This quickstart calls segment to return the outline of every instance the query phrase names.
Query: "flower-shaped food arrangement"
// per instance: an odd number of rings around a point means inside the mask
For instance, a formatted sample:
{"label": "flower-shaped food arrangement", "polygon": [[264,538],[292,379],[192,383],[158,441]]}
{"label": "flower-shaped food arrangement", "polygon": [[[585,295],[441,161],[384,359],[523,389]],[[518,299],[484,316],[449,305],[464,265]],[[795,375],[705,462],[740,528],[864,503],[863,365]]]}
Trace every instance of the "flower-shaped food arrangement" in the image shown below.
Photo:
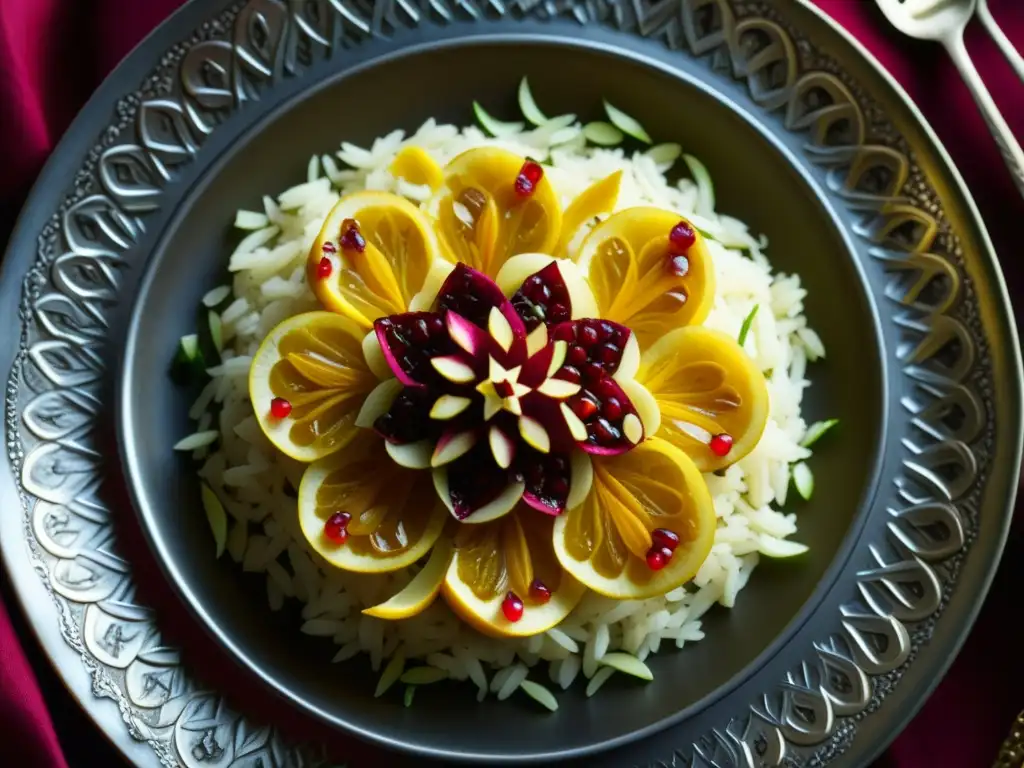
{"label": "flower-shaped food arrangement", "polygon": [[[600,180],[563,209],[541,165],[498,148],[468,150],[441,170],[422,149],[408,148],[394,161],[436,191],[423,209],[392,193],[360,192],[342,198],[330,213],[309,255],[307,281],[325,309],[288,318],[265,339],[252,364],[249,395],[262,428],[279,450],[308,465],[298,492],[300,525],[312,548],[334,567],[366,574],[400,570],[427,557],[424,567],[391,599],[364,612],[395,620],[422,612],[440,593],[463,621],[492,636],[527,636],[546,631],[569,614],[588,588],[615,599],[642,599],[666,593],[691,579],[710,552],[717,520],[702,472],[723,469],[755,447],[767,420],[768,398],[764,377],[731,337],[700,327],[713,302],[714,278],[708,249],[696,229],[671,211],[644,207],[615,210],[620,174]],[[597,220],[578,248],[569,252],[576,233]]]}

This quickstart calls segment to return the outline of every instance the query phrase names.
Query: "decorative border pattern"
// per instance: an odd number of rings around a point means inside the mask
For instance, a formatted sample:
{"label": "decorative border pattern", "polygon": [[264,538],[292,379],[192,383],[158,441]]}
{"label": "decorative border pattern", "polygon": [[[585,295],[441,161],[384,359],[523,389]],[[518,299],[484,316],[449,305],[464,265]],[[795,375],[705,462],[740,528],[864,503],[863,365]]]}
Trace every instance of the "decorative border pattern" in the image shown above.
{"label": "decorative border pattern", "polygon": [[826,766],[851,745],[861,719],[876,711],[930,637],[955,585],[963,558],[977,531],[977,512],[993,441],[991,369],[972,286],[963,274],[961,248],[920,168],[914,165],[906,145],[865,93],[767,3],[724,0],[318,0],[298,4],[275,0],[238,2],[166,53],[158,68],[116,106],[114,119],[74,177],[73,188],[38,236],[38,258],[25,279],[20,309],[21,345],[6,388],[7,454],[21,484],[25,535],[34,565],[59,610],[62,635],[91,674],[94,694],[115,700],[133,739],[147,742],[163,765],[196,767],[214,759],[220,766],[321,766],[311,752],[288,747],[272,729],[253,726],[188,677],[175,650],[163,645],[151,609],[136,602],[129,563],[117,555],[110,511],[100,492],[104,458],[98,439],[101,387],[107,372],[103,351],[123,269],[179,167],[192,161],[221,120],[281,81],[300,76],[311,63],[374,37],[390,38],[400,30],[461,20],[565,17],[658,40],[672,50],[708,60],[712,68],[745,82],[752,100],[806,139],[805,153],[826,172],[829,189],[860,220],[854,230],[889,275],[885,289],[899,337],[894,353],[905,377],[902,403],[909,425],[902,439],[902,467],[891,492],[886,537],[867,546],[875,565],[857,572],[857,591],[842,605],[838,632],[814,645],[801,665],[741,715],[651,766]]}

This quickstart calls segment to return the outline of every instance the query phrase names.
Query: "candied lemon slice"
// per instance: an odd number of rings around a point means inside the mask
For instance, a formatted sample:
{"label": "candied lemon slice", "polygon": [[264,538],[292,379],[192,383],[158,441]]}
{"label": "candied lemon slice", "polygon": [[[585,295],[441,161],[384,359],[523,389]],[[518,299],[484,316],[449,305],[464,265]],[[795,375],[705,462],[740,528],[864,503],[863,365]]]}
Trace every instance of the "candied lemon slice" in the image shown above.
{"label": "candied lemon slice", "polygon": [[[640,410],[649,434],[656,434],[686,452],[702,472],[715,471],[742,459],[756,446],[766,426],[769,410],[769,396],[763,374],[733,338],[723,333],[703,327],[688,327],[675,330],[661,339],[643,354],[637,378],[652,395],[657,405],[655,411]],[[720,455],[711,448],[712,437],[727,434],[733,443],[727,453]]]}
{"label": "candied lemon slice", "polygon": [[[561,565],[583,584],[601,594],[617,599],[644,599],[664,594],[690,580],[707,557],[713,543],[716,521],[713,502],[701,474],[686,454],[663,440],[652,438],[626,453],[611,457],[594,457],[593,488],[582,503],[556,519],[554,525],[554,548]],[[678,537],[678,545],[657,571],[650,566],[648,556],[654,545],[652,534],[660,528]]]}
{"label": "candied lemon slice", "polygon": [[435,543],[427,563],[402,590],[383,603],[363,610],[362,613],[381,619],[394,620],[409,618],[422,612],[432,604],[440,592],[453,556],[453,547],[450,539],[442,537]]}
{"label": "candied lemon slice", "polygon": [[635,207],[616,213],[593,229],[580,247],[577,262],[588,278],[596,298],[601,317],[627,326],[636,334],[642,348],[646,348],[663,335],[679,327],[702,322],[710,311],[714,292],[714,274],[710,253],[700,233],[694,229],[695,241],[688,250],[684,261],[674,261],[669,246],[669,233],[683,219],[679,215],[659,208]]}
{"label": "candied lemon slice", "polygon": [[394,177],[403,179],[411,184],[428,186],[432,191],[436,191],[443,182],[443,171],[434,159],[421,147],[413,146],[407,146],[398,152],[389,167],[389,171]]}
{"label": "candied lemon slice", "polygon": [[[304,473],[299,490],[298,509],[300,526],[311,547],[333,566],[350,571],[369,573],[398,570],[412,564],[428,553],[441,534],[449,516],[447,510],[434,493],[429,473],[409,470],[391,461],[385,450],[384,441],[376,434],[363,431],[345,450],[310,465]],[[344,543],[338,544],[325,534],[325,522],[339,511],[349,515]]]}
{"label": "candied lemon slice", "polygon": [[[344,447],[357,433],[356,418],[365,398],[379,382],[365,362],[362,345],[363,333],[357,325],[347,318],[330,312],[317,311],[298,315],[284,321],[271,331],[257,350],[250,367],[249,382],[250,399],[262,430],[276,447],[291,458],[304,462],[315,461]],[[290,413],[284,418],[275,417],[270,406],[275,398],[283,398],[290,406]]]}
{"label": "candied lemon slice", "polygon": [[[460,526],[455,539],[455,555],[449,567],[442,590],[445,599],[458,616],[482,633],[500,637],[526,637],[546,631],[560,622],[571,612],[586,591],[584,586],[563,570],[552,549],[552,532],[553,518],[521,504],[510,514],[498,520],[474,526]],[[511,594],[521,602],[520,617],[511,621],[502,606]]]}
{"label": "candied lemon slice", "polygon": [[559,242],[555,253],[562,257],[571,255],[569,249],[580,227],[597,216],[612,211],[618,199],[622,176],[621,169],[594,183],[575,198],[565,210]]}
{"label": "candied lemon slice", "polygon": [[[307,281],[324,308],[346,315],[368,331],[376,318],[406,311],[414,297],[421,291],[435,263],[441,256],[440,246],[430,221],[422,211],[409,201],[397,195],[375,191],[362,191],[341,198],[328,215],[310,251],[307,262]],[[365,243],[364,250],[344,247],[342,235],[346,220],[354,220]],[[329,271],[323,268],[324,259],[330,266]]]}
{"label": "candied lemon slice", "polygon": [[449,259],[453,262],[461,262],[490,276],[496,275],[508,258],[520,253],[537,252],[550,253],[557,243],[561,227],[562,215],[557,195],[547,178],[541,178],[530,195],[523,197],[516,193],[516,180],[526,160],[511,152],[493,147],[470,149],[456,157],[445,167],[445,184],[449,192],[440,200],[438,212],[438,229]]}

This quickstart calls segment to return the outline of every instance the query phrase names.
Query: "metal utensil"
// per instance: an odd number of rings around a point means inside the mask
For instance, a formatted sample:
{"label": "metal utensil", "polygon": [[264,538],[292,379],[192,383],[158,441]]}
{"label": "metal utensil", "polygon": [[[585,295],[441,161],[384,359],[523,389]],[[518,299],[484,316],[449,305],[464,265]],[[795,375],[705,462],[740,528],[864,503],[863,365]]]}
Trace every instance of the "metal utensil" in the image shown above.
{"label": "metal utensil", "polygon": [[[978,0],[875,0],[878,6],[889,21],[901,32],[911,37],[938,42],[944,46],[962,76],[987,123],[1020,192],[1024,196],[1024,152],[1002,115],[971,60],[964,42],[964,30],[978,7]],[[1020,58],[1007,39],[1004,43],[995,38],[1016,69]],[[988,10],[987,3],[982,2],[981,18],[990,32],[998,29]],[[1019,61],[1019,71],[1024,73],[1024,61]],[[1007,48],[1014,53],[1012,57],[1007,52]],[[1005,40],[1005,36],[1000,30],[999,34]]]}

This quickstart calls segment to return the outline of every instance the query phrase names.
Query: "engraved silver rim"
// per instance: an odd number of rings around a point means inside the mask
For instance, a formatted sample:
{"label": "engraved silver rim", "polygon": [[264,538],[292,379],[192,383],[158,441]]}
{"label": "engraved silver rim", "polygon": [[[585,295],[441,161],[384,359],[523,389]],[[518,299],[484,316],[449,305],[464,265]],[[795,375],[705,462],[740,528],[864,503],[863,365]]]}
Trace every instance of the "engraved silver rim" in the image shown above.
{"label": "engraved silver rim", "polygon": [[[888,735],[918,707],[952,658],[977,610],[1005,538],[1021,454],[1019,349],[1000,274],[975,208],[944,151],[901,91],[844,32],[841,36],[880,87],[917,121],[911,141],[888,126],[891,144],[867,142],[867,126],[887,125],[876,101],[790,24],[792,18],[810,19],[802,6],[723,0],[681,0],[662,3],[432,0],[425,12],[406,2],[376,2],[368,15],[356,3],[328,0],[289,9],[279,0],[250,0],[218,11],[194,2],[159,29],[108,82],[83,113],[41,177],[12,240],[0,286],[6,311],[17,304],[21,345],[0,355],[12,354],[5,413],[11,482],[0,485],[5,513],[0,519],[0,546],[20,599],[43,645],[83,706],[91,693],[117,704],[106,713],[86,707],[131,761],[191,766],[212,758],[230,765],[261,757],[267,765],[316,765],[320,760],[226,709],[220,695],[202,690],[181,666],[176,650],[163,645],[151,610],[135,601],[129,563],[116,555],[109,511],[97,496],[100,462],[97,388],[106,370],[101,348],[117,298],[118,261],[140,237],[178,165],[193,161],[221,115],[248,98],[245,88],[301,77],[298,39],[322,52],[373,35],[389,38],[398,28],[507,14],[516,18],[557,15],[663,39],[693,56],[722,56],[766,111],[784,111],[788,128],[808,135],[807,151],[828,173],[833,199],[862,214],[861,238],[876,241],[871,254],[888,269],[917,279],[887,281],[884,294],[896,309],[896,354],[907,386],[901,463],[878,539],[860,544],[871,564],[857,572],[856,591],[843,602],[834,633],[815,639],[805,661],[745,710],[686,744],[672,730],[652,740],[650,761],[740,765],[829,764],[849,749],[862,758],[885,747],[886,736],[863,748],[855,740],[859,725],[892,693],[909,700],[908,708],[885,707]],[[963,627],[948,630],[942,654],[930,654],[930,674],[908,686],[913,662],[953,601]],[[945,166],[927,179],[908,154],[922,146]],[[801,112],[800,95],[813,86],[830,93],[832,104]],[[236,87],[220,90],[203,83],[203,67],[234,74]],[[695,14],[716,5],[722,28],[702,36]],[[827,129],[839,119],[852,120],[852,140],[831,145]],[[887,168],[890,186],[866,191],[857,186],[876,169]],[[952,288],[936,296],[922,292],[933,275],[945,275]],[[776,62],[784,63],[787,78],[780,88],[761,76]],[[769,41],[758,49],[744,50],[743,34],[755,30]],[[955,428],[943,422],[944,410],[955,407],[967,414]],[[152,73],[134,90],[127,66]],[[939,359],[943,345],[957,339],[960,353]],[[980,509],[1002,516],[982,530]],[[24,253],[35,243],[34,262],[20,271]],[[962,579],[971,582],[974,596],[953,588]],[[982,302],[996,308],[995,318],[982,319]],[[885,238],[899,227],[909,234],[903,241]],[[104,115],[105,105],[116,102],[114,122]],[[945,210],[960,214],[955,234]],[[67,167],[79,169],[69,186]],[[325,11],[313,19],[311,4]]]}

